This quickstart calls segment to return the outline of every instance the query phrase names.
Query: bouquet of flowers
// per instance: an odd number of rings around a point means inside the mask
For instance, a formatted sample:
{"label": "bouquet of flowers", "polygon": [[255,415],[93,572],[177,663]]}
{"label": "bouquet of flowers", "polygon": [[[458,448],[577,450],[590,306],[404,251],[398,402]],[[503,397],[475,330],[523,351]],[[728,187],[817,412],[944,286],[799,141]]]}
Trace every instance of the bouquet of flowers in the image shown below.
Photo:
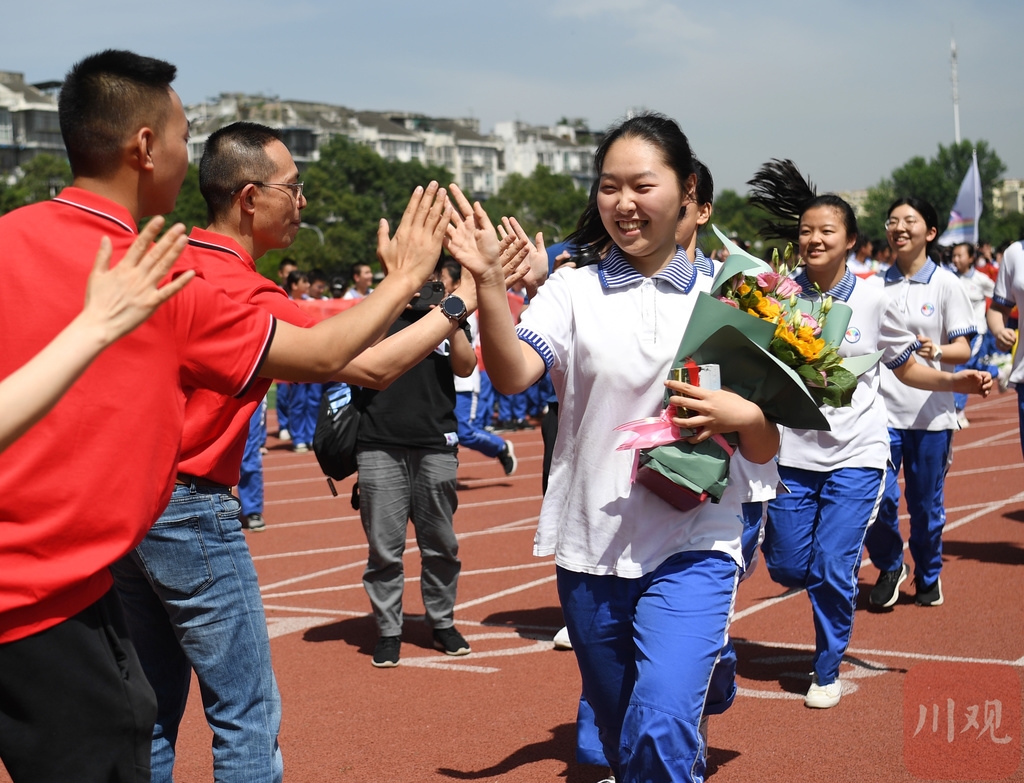
{"label": "bouquet of flowers", "polygon": [[[807,300],[797,295],[800,290],[785,266],[777,269],[743,251],[713,226],[713,230],[731,253],[713,281],[710,294],[701,293],[679,346],[669,377],[688,365],[719,365],[721,385],[759,405],[768,419],[790,428],[828,430],[829,424],[819,407],[824,404],[838,407],[850,404],[859,374],[873,367],[881,353],[843,359],[837,354],[853,312],[847,305],[827,299]],[[672,425],[666,410],[659,419],[630,422],[616,429],[643,432],[618,448],[639,450],[634,478],[677,507],[687,510],[709,498],[716,503],[726,488],[730,448],[710,440],[696,447],[680,439],[686,435]],[[652,421],[663,422],[657,433],[650,430]],[[680,502],[679,486],[685,488],[686,502]]]}
{"label": "bouquet of flowers", "polygon": [[[801,290],[799,284],[789,276],[788,263],[792,256],[792,246],[787,246],[783,262],[780,266],[778,251],[774,251],[772,267],[779,271],[764,271],[755,275],[739,274],[722,285],[719,301],[776,326],[768,348],[769,352],[786,366],[794,370],[818,405],[843,407],[850,405],[858,377],[844,367],[838,352],[838,343],[828,341],[822,336],[834,303],[830,297],[807,303],[802,307],[797,295]],[[806,306],[814,308],[807,312]]]}

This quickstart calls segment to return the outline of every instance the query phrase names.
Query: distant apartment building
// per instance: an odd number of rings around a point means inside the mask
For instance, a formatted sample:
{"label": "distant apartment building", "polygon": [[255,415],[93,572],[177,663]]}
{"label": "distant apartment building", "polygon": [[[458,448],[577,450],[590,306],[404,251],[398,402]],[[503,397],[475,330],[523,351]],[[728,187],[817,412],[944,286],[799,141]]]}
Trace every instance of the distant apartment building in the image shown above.
{"label": "distant apartment building", "polygon": [[67,158],[60,132],[55,91],[60,88],[60,82],[46,82],[33,85],[25,82],[23,72],[0,71],[0,172],[9,172],[41,153]]}
{"label": "distant apartment building", "polygon": [[573,124],[561,123],[554,126],[533,126],[517,121],[496,122],[494,135],[503,142],[506,170],[528,176],[538,166],[543,165],[556,174],[564,174],[573,178],[579,188],[589,190],[594,178],[593,167],[596,144],[595,134],[584,128],[580,120]]}
{"label": "distant apartment building", "polygon": [[1024,213],[1024,179],[1004,179],[993,188],[993,208],[998,215],[1007,215],[1013,213]]}
{"label": "distant apartment building", "polygon": [[595,146],[590,133],[566,124],[543,129],[516,122],[499,123],[493,135],[482,134],[476,118],[436,118],[416,113],[357,111],[337,105],[279,99],[275,97],[226,93],[210,101],[185,107],[192,126],[191,159],[198,162],[208,135],[224,125],[240,120],[256,121],[282,130],[285,142],[300,168],[319,159],[319,149],[335,135],[343,135],[356,143],[369,146],[383,158],[405,162],[417,160],[426,165],[441,165],[451,172],[454,180],[473,199],[485,199],[499,191],[509,173],[528,175],[539,165],[547,165],[553,172],[570,174],[580,187],[589,188]]}

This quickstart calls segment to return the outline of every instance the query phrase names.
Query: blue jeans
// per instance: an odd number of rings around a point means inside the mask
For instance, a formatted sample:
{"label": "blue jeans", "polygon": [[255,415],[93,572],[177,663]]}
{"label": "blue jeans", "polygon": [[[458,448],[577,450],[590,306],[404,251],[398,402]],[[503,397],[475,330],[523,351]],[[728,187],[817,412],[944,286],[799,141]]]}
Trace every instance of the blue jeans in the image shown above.
{"label": "blue jeans", "polygon": [[277,741],[281,717],[280,698],[271,666],[269,636],[255,569],[239,521],[240,503],[228,493],[176,485],[168,507],[140,545],[111,568],[143,668],[157,695],[158,708],[152,748],[152,783],[170,783],[179,724],[186,704],[192,669],[198,676],[206,716],[213,733],[214,773],[218,783],[281,782],[284,769]]}
{"label": "blue jeans", "polygon": [[590,575],[557,568],[557,582],[561,603],[581,673],[585,699],[592,709],[605,755],[620,781],[661,780],[704,780],[703,742],[698,729],[713,669],[725,643],[730,614],[738,582],[739,568],[731,558],[715,552],[682,552],[671,557],[651,573],[637,579]]}
{"label": "blue jeans", "polygon": [[250,420],[249,430],[243,454],[238,487],[238,492],[242,515],[262,514],[264,510],[264,490],[262,448],[267,438],[266,418],[267,404],[265,398],[254,412]]}
{"label": "blue jeans", "polygon": [[944,496],[944,481],[950,459],[952,431],[901,430],[889,428],[891,467],[887,470],[884,493],[877,520],[869,530],[865,542],[873,564],[882,571],[894,571],[903,565],[903,541],[900,533],[898,516],[900,495],[898,476],[902,464],[906,488],[906,499],[910,517],[909,550],[914,560],[916,581],[921,588],[931,586],[939,577],[942,566],[942,533],[945,521]]}
{"label": "blue jeans", "polygon": [[764,541],[762,547],[766,566],[773,580],[786,587],[805,587],[812,606],[816,643],[814,670],[820,685],[829,684],[837,679],[841,662],[850,641],[858,588],[858,576],[866,530],[877,514],[884,482],[881,469],[841,468],[827,473],[779,466],[780,478],[790,491],[770,501]]}

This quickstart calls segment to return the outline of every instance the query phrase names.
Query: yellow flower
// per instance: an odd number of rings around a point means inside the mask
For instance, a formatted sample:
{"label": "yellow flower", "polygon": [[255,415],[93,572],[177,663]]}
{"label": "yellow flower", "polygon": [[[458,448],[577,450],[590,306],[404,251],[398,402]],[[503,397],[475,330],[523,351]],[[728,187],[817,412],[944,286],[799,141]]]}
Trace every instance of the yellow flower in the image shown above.
{"label": "yellow flower", "polygon": [[796,348],[797,352],[809,363],[818,359],[825,346],[825,340],[815,337],[812,329],[808,327],[798,327],[795,333],[789,329],[785,322],[780,322],[777,327],[775,335]]}
{"label": "yellow flower", "polygon": [[759,316],[766,320],[774,321],[781,315],[781,308],[779,303],[769,298],[760,297],[755,306],[755,310]]}

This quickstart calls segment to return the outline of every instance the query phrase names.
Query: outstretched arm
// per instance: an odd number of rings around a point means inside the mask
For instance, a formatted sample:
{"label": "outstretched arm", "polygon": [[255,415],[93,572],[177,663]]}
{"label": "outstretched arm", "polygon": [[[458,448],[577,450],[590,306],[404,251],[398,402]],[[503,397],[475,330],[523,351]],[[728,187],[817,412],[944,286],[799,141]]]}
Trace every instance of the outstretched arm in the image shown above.
{"label": "outstretched arm", "polygon": [[324,381],[333,378],[367,348],[381,337],[433,271],[439,254],[452,209],[443,189],[432,181],[426,189],[416,187],[395,235],[391,238],[387,220],[381,219],[378,233],[378,255],[388,275],[362,303],[308,329],[302,329],[279,321],[267,359],[260,370],[260,376],[289,381]]}
{"label": "outstretched arm", "polygon": [[503,268],[498,236],[486,213],[478,202],[471,205],[457,186],[453,184],[450,189],[456,204],[444,245],[461,265],[472,274],[477,286],[479,325],[483,358],[493,385],[500,393],[511,394],[525,390],[541,377],[545,369],[544,362],[534,350],[520,341],[516,335],[506,293],[505,272]]}
{"label": "outstretched arm", "polygon": [[934,359],[939,358],[944,364],[953,365],[965,363],[971,358],[971,348],[969,340],[965,335],[956,338],[948,344],[940,345],[935,343],[925,335],[917,335],[921,347],[915,352],[920,356],[927,359]]}
{"label": "outstretched arm", "polygon": [[159,284],[187,244],[183,225],[177,224],[167,231],[156,245],[151,245],[165,221],[157,216],[151,220],[115,268],[110,269],[111,243],[105,236],[102,241],[87,286],[84,310],[38,354],[0,383],[0,453],[4,450],[49,411],[102,351],[146,320],[157,308],[185,286],[195,274],[189,270],[160,288]]}
{"label": "outstretched arm", "polygon": [[[417,321],[367,349],[346,366],[334,379],[378,390],[384,390],[399,377],[421,361],[446,339],[454,340],[461,331],[438,307],[434,307]],[[476,287],[471,275],[466,274],[454,293],[465,301],[468,313],[477,309]],[[475,366],[475,352],[472,360]]]}
{"label": "outstretched arm", "polygon": [[912,355],[909,360],[892,371],[903,384],[927,391],[949,391],[966,394],[979,394],[984,397],[990,393],[992,386],[992,378],[989,373],[976,370],[964,370],[954,373],[936,370],[917,361]]}

